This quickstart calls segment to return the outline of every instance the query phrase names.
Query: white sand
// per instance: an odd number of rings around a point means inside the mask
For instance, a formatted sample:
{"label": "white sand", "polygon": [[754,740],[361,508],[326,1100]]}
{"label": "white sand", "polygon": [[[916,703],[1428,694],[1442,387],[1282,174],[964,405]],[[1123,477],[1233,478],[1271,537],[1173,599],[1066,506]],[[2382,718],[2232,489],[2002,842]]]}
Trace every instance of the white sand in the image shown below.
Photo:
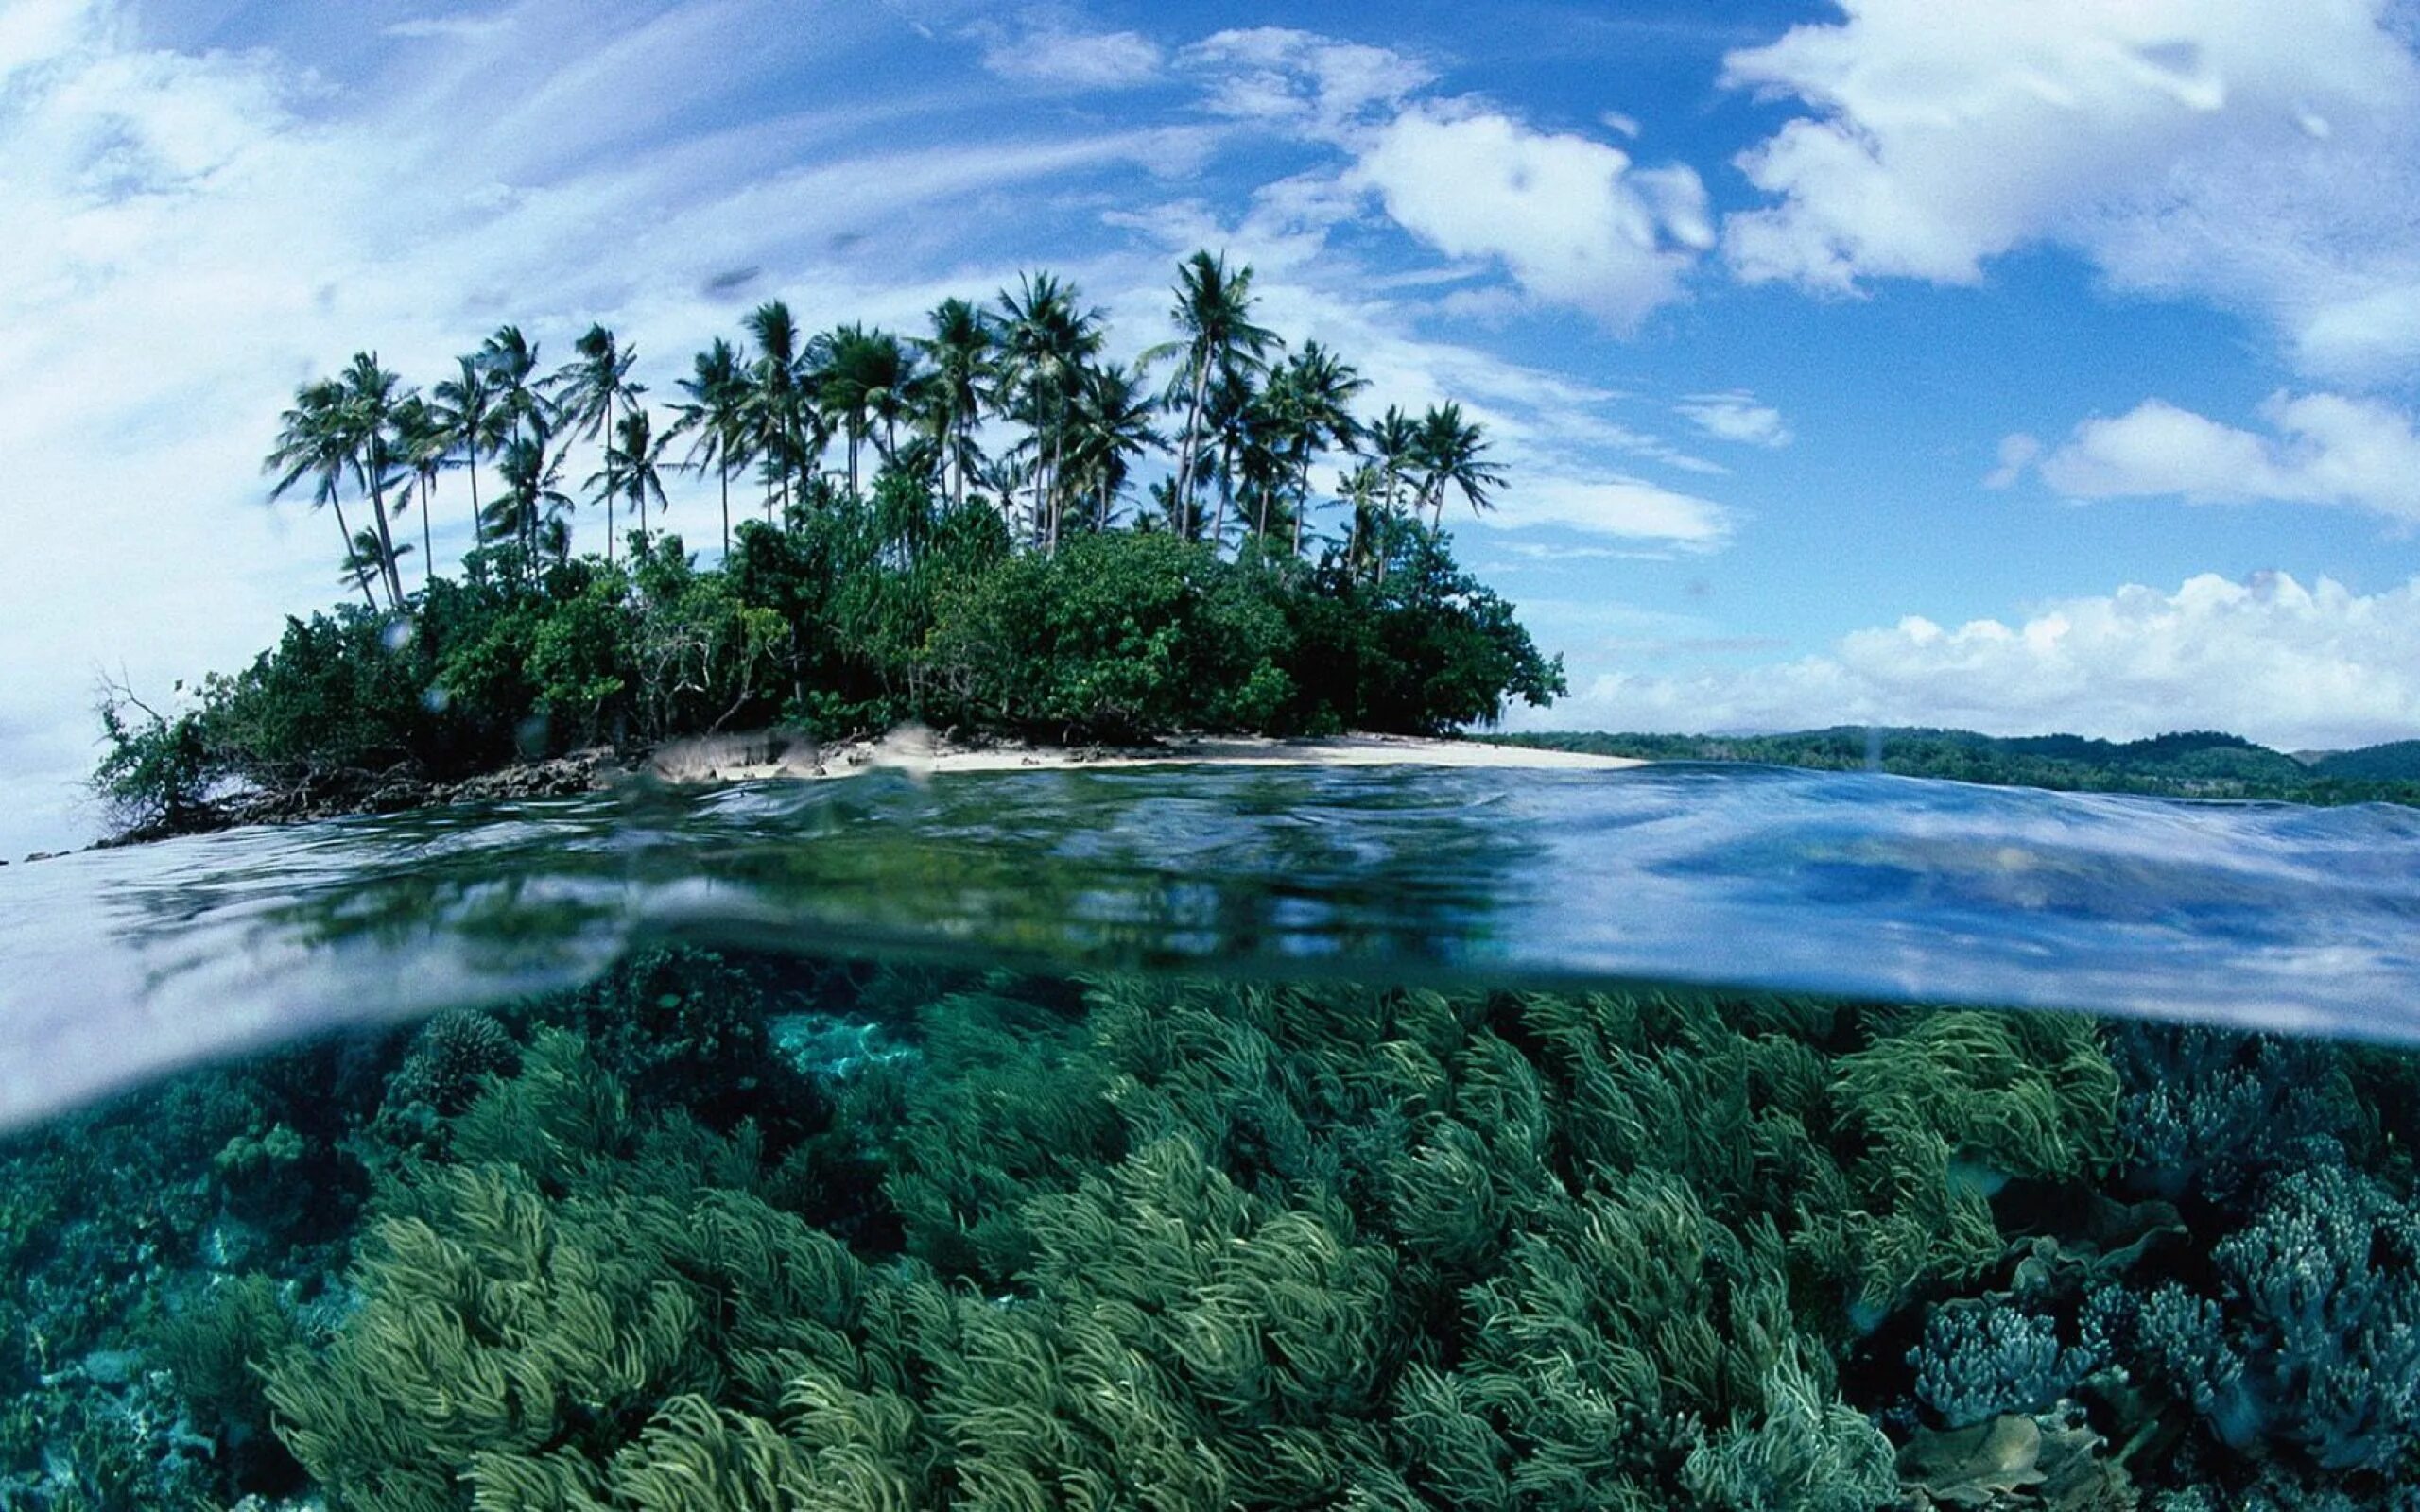
{"label": "white sand", "polygon": [[898,729],[881,739],[825,746],[775,731],[704,737],[666,744],[650,757],[646,770],[658,780],[678,782],[741,781],[776,777],[824,778],[881,767],[922,773],[1201,764],[1241,766],[1401,765],[1567,770],[1610,770],[1647,765],[1637,759],[1541,749],[1475,741],[1372,734],[1286,740],[1258,737],[1177,738],[1150,747],[1055,747],[1011,742],[971,747],[945,742],[925,729]]}

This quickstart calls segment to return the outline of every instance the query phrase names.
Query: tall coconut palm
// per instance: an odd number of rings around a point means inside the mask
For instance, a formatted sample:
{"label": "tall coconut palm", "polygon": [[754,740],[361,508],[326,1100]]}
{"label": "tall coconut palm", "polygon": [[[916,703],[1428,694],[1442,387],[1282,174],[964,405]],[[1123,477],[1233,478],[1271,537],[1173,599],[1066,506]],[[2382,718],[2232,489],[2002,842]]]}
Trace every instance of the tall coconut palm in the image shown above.
{"label": "tall coconut palm", "polygon": [[[1401,508],[1401,497],[1404,481],[1419,471],[1420,423],[1391,404],[1378,421],[1367,429],[1368,446],[1381,472],[1383,519],[1390,524]],[[1388,566],[1387,533],[1381,532],[1376,556],[1376,581],[1384,583]]]}
{"label": "tall coconut palm", "polygon": [[891,334],[853,324],[839,327],[817,339],[816,404],[827,418],[838,419],[845,438],[849,484],[854,494],[861,490],[859,464],[861,445],[871,439],[886,465],[895,459],[897,421],[910,413],[918,377],[915,352]]}
{"label": "tall coconut palm", "polygon": [[394,411],[402,397],[402,381],[396,373],[384,368],[373,352],[358,352],[338,381],[342,387],[342,426],[349,444],[353,472],[372,501],[376,533],[381,543],[381,563],[390,606],[401,610],[404,598],[387,504],[387,489],[395,478]]}
{"label": "tall coconut palm", "polygon": [[453,429],[440,407],[417,393],[405,395],[394,411],[394,434],[397,461],[408,470],[417,493],[416,505],[424,525],[424,590],[433,579],[433,541],[432,507],[436,477],[454,452]]}
{"label": "tall coconut palm", "polygon": [[1015,294],[1000,291],[1000,347],[1004,387],[1017,393],[1032,434],[1035,454],[1034,507],[1045,548],[1055,551],[1061,488],[1064,421],[1081,366],[1098,352],[1103,341],[1101,311],[1080,309],[1078,289],[1047,272],[1025,274]]}
{"label": "tall coconut palm", "polygon": [[343,419],[344,390],[341,384],[330,378],[300,386],[293,405],[283,412],[278,436],[264,461],[264,469],[275,475],[270,498],[282,497],[306,477],[314,479],[313,507],[332,507],[345,547],[348,576],[356,583],[373,613],[379,608],[370,576],[356,557],[354,535],[346,519],[341,499],[342,482],[351,464],[352,448]]}
{"label": "tall coconut palm", "polygon": [[1421,497],[1432,509],[1431,529],[1441,529],[1445,493],[1449,488],[1460,490],[1476,514],[1494,507],[1490,490],[1503,486],[1505,475],[1483,456],[1489,446],[1479,423],[1465,421],[1458,402],[1427,409],[1420,427],[1414,458],[1422,473]]}
{"label": "tall coconut palm", "polygon": [[1166,442],[1151,422],[1157,401],[1146,395],[1141,374],[1117,363],[1085,369],[1072,404],[1068,425],[1067,466],[1069,476],[1094,504],[1096,528],[1109,529],[1116,497],[1126,483],[1132,458]]}
{"label": "tall coconut palm", "polygon": [[1385,523],[1389,513],[1387,474],[1379,464],[1364,460],[1339,480],[1339,500],[1351,512],[1343,562],[1348,578],[1359,576],[1369,556],[1375,555],[1383,561]]}
{"label": "tall coconut palm", "polygon": [[474,359],[493,385],[500,431],[526,436],[552,421],[537,372],[540,359],[540,345],[527,340],[516,325],[507,324],[487,337]]}
{"label": "tall coconut palm", "polygon": [[733,470],[752,459],[754,444],[750,432],[750,387],[738,354],[728,341],[717,336],[709,348],[695,355],[692,376],[677,383],[687,401],[677,407],[678,418],[669,435],[692,434],[695,438],[683,465],[692,468],[715,467],[720,486],[723,553],[728,558],[731,548],[730,482]]}
{"label": "tall coconut palm", "polygon": [[991,402],[988,387],[995,336],[989,319],[972,301],[952,298],[930,312],[931,335],[917,341],[930,366],[930,377],[923,390],[929,431],[941,447],[950,474],[953,504],[963,505],[969,473],[980,461],[973,432],[983,408]]}
{"label": "tall coconut palm", "polygon": [[1191,534],[1191,503],[1198,481],[1204,414],[1214,382],[1222,374],[1238,369],[1256,373],[1265,364],[1265,353],[1281,343],[1275,334],[1251,320],[1253,271],[1249,265],[1230,274],[1223,252],[1215,257],[1205,249],[1198,250],[1181,266],[1171,314],[1182,335],[1181,340],[1145,355],[1148,362],[1163,352],[1180,353],[1182,360],[1172,382],[1168,399],[1184,404],[1184,419],[1179,432],[1176,485],[1180,536]]}
{"label": "tall coconut palm", "polygon": [[[629,377],[636,359],[635,348],[621,348],[612,331],[596,322],[575,342],[576,359],[556,371],[548,380],[566,434],[583,439],[604,438],[607,454],[606,470],[611,471],[611,454],[618,425],[617,412],[628,413],[647,389]],[[609,520],[606,558],[610,566],[615,546]]]}
{"label": "tall coconut palm", "polygon": [[523,548],[525,566],[534,573],[544,526],[557,526],[566,546],[569,536],[562,519],[574,506],[574,501],[561,490],[562,451],[551,444],[550,431],[542,420],[508,438],[498,455],[498,470],[504,491],[491,507],[485,528],[490,536],[517,538]]}
{"label": "tall coconut palm", "polygon": [[1199,419],[1201,455],[1196,464],[1196,480],[1205,472],[1219,484],[1219,500],[1208,539],[1215,544],[1222,543],[1227,514],[1239,499],[1243,480],[1241,463],[1249,462],[1253,438],[1267,423],[1259,391],[1249,370],[1236,367],[1214,375]]}
{"label": "tall coconut palm", "polygon": [[750,313],[742,321],[755,344],[756,355],[750,366],[753,451],[764,464],[769,489],[766,502],[769,523],[772,517],[771,484],[778,482],[785,513],[791,500],[791,479],[811,458],[806,440],[811,423],[807,389],[806,358],[790,308],[781,301],[769,301]]}
{"label": "tall coconut palm", "polygon": [[479,493],[479,467],[482,455],[495,451],[510,433],[512,421],[500,399],[501,389],[498,378],[479,353],[458,357],[458,376],[439,382],[431,391],[450,446],[463,455],[469,483],[474,545],[481,543],[480,523],[484,514]]}
{"label": "tall coconut palm", "polygon": [[1294,402],[1292,456],[1296,472],[1293,552],[1300,557],[1305,518],[1309,512],[1310,471],[1313,453],[1322,447],[1358,455],[1362,428],[1350,410],[1351,402],[1369,387],[1358,371],[1312,340],[1288,362]]}
{"label": "tall coconut palm", "polygon": [[609,440],[603,467],[587,480],[592,498],[601,498],[606,505],[609,541],[614,532],[615,499],[627,498],[635,506],[640,517],[639,535],[643,541],[648,535],[647,504],[651,497],[660,507],[666,504],[661,479],[663,457],[672,437],[655,432],[648,411],[642,405],[625,412]]}

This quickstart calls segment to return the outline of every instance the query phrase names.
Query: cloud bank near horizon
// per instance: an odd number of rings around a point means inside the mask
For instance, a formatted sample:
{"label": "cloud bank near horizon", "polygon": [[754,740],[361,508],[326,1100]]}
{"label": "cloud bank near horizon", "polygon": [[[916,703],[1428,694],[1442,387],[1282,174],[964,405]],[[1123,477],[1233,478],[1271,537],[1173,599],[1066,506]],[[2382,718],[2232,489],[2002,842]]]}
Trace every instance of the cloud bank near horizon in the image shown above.
{"label": "cloud bank near horizon", "polygon": [[2420,577],[2365,595],[2325,576],[2308,585],[2286,574],[2260,574],[2239,582],[2215,575],[2195,576],[2171,592],[2130,584],[2110,594],[2044,604],[2017,624],[1984,618],[1951,628],[1916,616],[1852,632],[1820,654],[1731,672],[1600,675],[1556,709],[1519,712],[1518,728],[1703,732],[1791,730],[1851,724],[1962,728],[1997,735],[2064,732],[2126,740],[2187,730],[2222,730],[2280,749],[2341,748],[2411,738],[2420,723]]}

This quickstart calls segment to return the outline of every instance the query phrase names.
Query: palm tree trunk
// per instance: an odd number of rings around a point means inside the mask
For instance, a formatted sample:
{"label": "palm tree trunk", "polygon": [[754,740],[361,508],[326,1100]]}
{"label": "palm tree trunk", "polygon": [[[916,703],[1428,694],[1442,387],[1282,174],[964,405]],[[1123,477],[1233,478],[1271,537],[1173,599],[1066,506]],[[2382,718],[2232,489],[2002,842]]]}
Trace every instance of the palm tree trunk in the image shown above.
{"label": "palm tree trunk", "polygon": [[383,485],[376,479],[380,461],[373,454],[372,479],[372,502],[383,558],[383,574],[388,587],[390,605],[400,611],[403,596],[389,519],[383,504]]}
{"label": "palm tree trunk", "polygon": [[477,487],[477,449],[474,444],[469,447],[468,476],[471,499],[474,508],[474,524],[473,545],[475,549],[482,544],[484,540],[483,519]]}
{"label": "palm tree trunk", "polygon": [[1302,461],[1295,513],[1292,547],[1293,556],[1299,558],[1302,553],[1305,524],[1308,508],[1309,476],[1309,460],[1306,455]]}
{"label": "palm tree trunk", "polygon": [[729,486],[730,476],[728,463],[726,458],[718,468],[721,492],[723,555],[727,559],[731,547],[731,528]]}
{"label": "palm tree trunk", "polygon": [[424,525],[424,593],[433,583],[433,550],[430,510],[433,500],[433,488],[430,479],[423,477],[421,505]]}
{"label": "palm tree trunk", "polygon": [[1189,540],[1191,533],[1190,488],[1193,480],[1193,463],[1198,448],[1198,426],[1206,386],[1206,359],[1196,363],[1185,424],[1183,433],[1177,482],[1177,500],[1179,511],[1178,530],[1181,538]]}

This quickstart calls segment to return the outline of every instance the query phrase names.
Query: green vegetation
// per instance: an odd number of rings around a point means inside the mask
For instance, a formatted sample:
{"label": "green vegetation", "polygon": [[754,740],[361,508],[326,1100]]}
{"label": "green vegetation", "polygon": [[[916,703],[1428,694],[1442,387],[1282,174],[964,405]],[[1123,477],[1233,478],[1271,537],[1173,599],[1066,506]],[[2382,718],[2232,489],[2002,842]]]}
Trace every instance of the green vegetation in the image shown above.
{"label": "green vegetation", "polygon": [[1669,761],[1743,762],[1826,770],[1876,769],[1897,775],[2067,791],[2120,792],[2159,796],[2332,804],[2380,801],[2420,806],[2420,742],[2402,742],[2304,761],[2223,732],[2180,732],[2124,743],[2073,736],[1990,737],[1968,731],[1914,728],[1842,727],[1796,733],[1750,736],[1700,736],[1585,731],[1516,734],[1495,738],[1541,747]]}
{"label": "green vegetation", "polygon": [[[1357,729],[1426,733],[1495,719],[1511,697],[1543,705],[1564,689],[1559,661],[1541,656],[1503,601],[1455,566],[1441,531],[1449,496],[1484,510],[1502,481],[1481,428],[1453,404],[1363,424],[1350,407],[1365,382],[1316,341],[1293,351],[1252,319],[1251,274],[1201,252],[1182,268],[1172,315],[1183,339],[1125,364],[1102,360],[1107,332],[1071,285],[1038,272],[987,308],[946,301],[920,339],[848,323],[808,337],[778,301],[748,315],[744,350],[719,337],[697,355],[670,411],[652,410],[631,347],[593,326],[551,374],[521,329],[505,325],[424,396],[369,353],[298,391],[267,458],[274,490],[334,513],[354,603],[300,619],[248,668],[204,679],[173,713],[108,689],[98,787],[138,834],[205,827],[224,794],[313,795],[367,803],[383,782],[455,780],[528,756],[776,723],[824,735],[876,730],[902,720],[1055,740],[1143,740],[1179,729],[1309,734]],[[715,479],[722,552],[705,569],[657,524],[683,468]],[[443,474],[460,469],[474,542],[456,575],[439,574],[432,517]],[[574,552],[574,519],[601,508],[600,552]],[[1139,467],[1165,450],[1174,474],[1133,498]],[[755,496],[764,518],[733,524],[734,488]],[[1313,465],[1324,457],[1355,464],[1323,493]],[[422,526],[416,575],[400,524],[416,510]],[[579,492],[569,491],[575,454],[596,459]],[[1312,524],[1329,507],[1342,514],[1332,534]]]}
{"label": "green vegetation", "polygon": [[[503,1017],[458,1013],[386,1041],[310,1050],[1,1149],[0,1189],[45,1214],[11,1303],[11,1391],[44,1403],[41,1423],[0,1424],[0,1473],[28,1505],[150,1505],[302,1490],[354,1509],[1097,1506],[1807,1509],[2062,1506],[2086,1512],[2397,1504],[2420,1472],[2420,1202],[2414,1202],[2412,1063],[2370,1051],[2067,1018],[1801,1000],[1041,979],[723,959],[673,950]],[[243,1252],[200,1238],[247,1213]],[[161,1456],[166,1421],[207,1451]],[[307,1174],[336,1211],[291,1200]]]}

